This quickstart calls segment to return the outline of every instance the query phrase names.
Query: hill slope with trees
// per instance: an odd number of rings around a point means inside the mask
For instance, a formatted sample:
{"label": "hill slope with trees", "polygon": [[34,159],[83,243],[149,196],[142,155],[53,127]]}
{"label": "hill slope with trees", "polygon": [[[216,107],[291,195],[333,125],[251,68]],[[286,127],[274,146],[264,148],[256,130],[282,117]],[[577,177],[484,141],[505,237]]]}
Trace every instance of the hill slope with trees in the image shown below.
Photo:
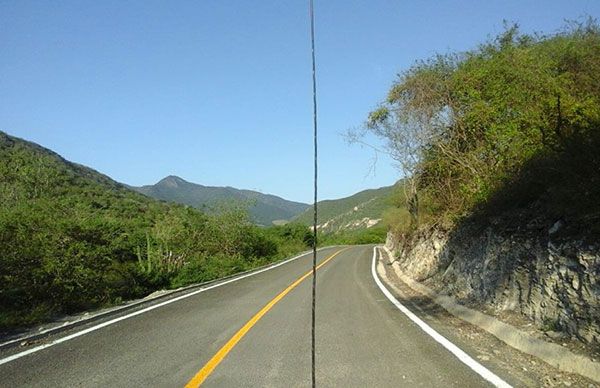
{"label": "hill slope with trees", "polygon": [[[376,189],[365,190],[348,197],[331,200],[318,201],[318,217],[317,222],[319,230],[325,233],[330,233],[345,230],[351,230],[362,229],[379,224],[382,220],[384,211],[390,207],[392,202],[395,186],[389,186]],[[313,206],[309,206],[303,213],[294,218],[294,221],[307,225],[313,225]]]}
{"label": "hill slope with trees", "polygon": [[572,25],[562,32],[549,36],[520,34],[516,26],[510,27],[495,39],[465,53],[441,55],[419,62],[399,76],[381,106],[370,114],[365,128],[387,141],[388,149],[401,166],[409,189],[408,206],[413,222],[409,225],[450,223],[476,212],[495,214],[539,202],[549,218],[567,217],[596,228],[600,219],[600,155],[597,151],[600,143],[600,30],[594,20]]}
{"label": "hill slope with trees", "polygon": [[265,229],[259,228],[252,223],[244,209],[227,206],[214,214],[208,215],[190,207],[157,201],[136,192],[89,168],[67,161],[55,153],[36,144],[0,133],[0,329],[39,322],[58,314],[70,313],[120,302],[125,299],[139,297],[160,288],[167,288],[211,279],[251,268],[307,248],[310,238],[308,228],[295,224]]}

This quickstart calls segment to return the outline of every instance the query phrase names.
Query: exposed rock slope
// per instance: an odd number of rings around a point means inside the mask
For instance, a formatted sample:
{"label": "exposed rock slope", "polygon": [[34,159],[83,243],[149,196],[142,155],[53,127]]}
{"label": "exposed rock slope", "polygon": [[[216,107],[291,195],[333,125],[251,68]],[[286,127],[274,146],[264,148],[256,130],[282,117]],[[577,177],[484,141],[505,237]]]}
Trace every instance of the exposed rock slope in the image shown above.
{"label": "exposed rock slope", "polygon": [[509,230],[493,225],[484,228],[473,225],[460,226],[450,233],[437,229],[419,233],[410,240],[401,244],[392,236],[388,236],[388,246],[395,250],[398,261],[403,271],[441,293],[449,294],[466,304],[475,304],[497,313],[514,312],[534,321],[539,328],[552,334],[571,336],[588,343],[598,344],[600,337],[600,247],[584,240],[561,236],[562,220],[553,224],[545,225],[541,231],[536,225],[533,230]]}

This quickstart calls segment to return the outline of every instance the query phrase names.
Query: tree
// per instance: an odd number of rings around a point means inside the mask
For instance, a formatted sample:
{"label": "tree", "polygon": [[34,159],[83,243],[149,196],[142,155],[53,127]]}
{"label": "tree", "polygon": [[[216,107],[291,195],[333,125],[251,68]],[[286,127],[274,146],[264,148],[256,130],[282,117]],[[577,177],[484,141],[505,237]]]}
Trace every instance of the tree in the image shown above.
{"label": "tree", "polygon": [[361,131],[349,133],[350,142],[360,142],[366,133],[370,132],[386,141],[386,151],[398,164],[404,178],[404,188],[408,208],[414,225],[418,224],[419,214],[419,198],[418,191],[420,175],[419,170],[427,149],[441,137],[452,120],[451,100],[448,88],[448,79],[456,64],[456,56],[438,56],[429,61],[420,62],[402,74],[389,91],[386,101],[381,104],[379,108],[371,112]]}

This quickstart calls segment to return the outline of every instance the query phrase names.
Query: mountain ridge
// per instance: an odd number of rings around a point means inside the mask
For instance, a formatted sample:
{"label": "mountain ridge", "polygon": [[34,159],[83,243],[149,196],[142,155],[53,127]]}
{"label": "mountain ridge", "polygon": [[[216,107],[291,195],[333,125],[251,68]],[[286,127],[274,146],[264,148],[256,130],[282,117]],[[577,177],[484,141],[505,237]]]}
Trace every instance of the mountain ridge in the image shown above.
{"label": "mountain ridge", "polygon": [[250,215],[254,222],[266,226],[293,218],[311,205],[288,200],[272,194],[266,194],[251,190],[237,188],[229,186],[209,186],[191,182],[175,175],[168,175],[152,185],[137,186],[128,186],[134,190],[147,196],[157,199],[174,202],[194,207],[202,210],[209,211],[225,202],[235,202],[248,206]]}

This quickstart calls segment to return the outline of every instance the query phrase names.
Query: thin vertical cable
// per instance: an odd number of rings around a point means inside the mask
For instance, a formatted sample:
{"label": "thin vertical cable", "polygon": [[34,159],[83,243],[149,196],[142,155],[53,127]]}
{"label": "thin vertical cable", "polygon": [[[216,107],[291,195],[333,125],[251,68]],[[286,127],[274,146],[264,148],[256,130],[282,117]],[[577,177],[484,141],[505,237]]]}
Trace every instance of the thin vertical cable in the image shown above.
{"label": "thin vertical cable", "polygon": [[313,251],[312,274],[312,309],[311,332],[311,367],[312,387],[316,388],[316,371],[315,367],[316,361],[316,337],[315,333],[316,323],[316,273],[317,251],[317,207],[318,157],[317,148],[318,144],[317,139],[317,103],[316,80],[315,42],[314,23],[314,11],[313,0],[309,0],[310,25],[311,41],[312,71],[313,107],[313,125],[314,131],[313,135],[314,145],[314,200],[313,209],[314,213],[313,226]]}

